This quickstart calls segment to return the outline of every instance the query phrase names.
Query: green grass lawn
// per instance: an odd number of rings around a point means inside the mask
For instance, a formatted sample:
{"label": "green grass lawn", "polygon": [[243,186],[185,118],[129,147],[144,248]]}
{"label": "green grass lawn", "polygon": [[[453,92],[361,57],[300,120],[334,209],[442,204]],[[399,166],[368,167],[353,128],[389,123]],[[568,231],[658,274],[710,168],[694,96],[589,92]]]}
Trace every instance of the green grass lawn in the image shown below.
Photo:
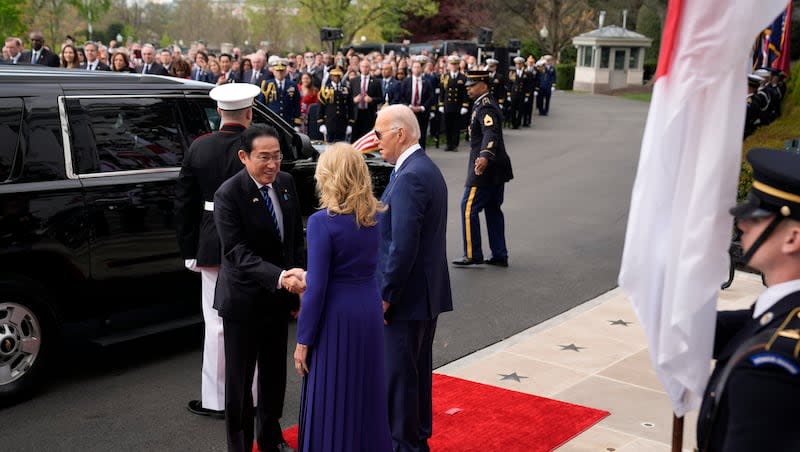
{"label": "green grass lawn", "polygon": [[644,102],[649,102],[651,101],[652,93],[636,93],[634,94],[628,94],[622,95],[622,97],[633,100]]}

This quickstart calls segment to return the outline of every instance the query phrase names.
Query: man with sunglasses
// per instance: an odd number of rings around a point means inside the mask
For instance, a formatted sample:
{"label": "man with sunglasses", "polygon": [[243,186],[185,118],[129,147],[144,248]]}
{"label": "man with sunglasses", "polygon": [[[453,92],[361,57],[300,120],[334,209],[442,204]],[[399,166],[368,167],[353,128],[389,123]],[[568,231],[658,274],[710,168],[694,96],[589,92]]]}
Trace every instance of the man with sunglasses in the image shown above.
{"label": "man with sunglasses", "polygon": [[385,322],[384,339],[390,427],[394,452],[430,451],[427,442],[432,434],[432,346],[439,313],[452,311],[452,298],[446,254],[447,186],[439,169],[419,145],[420,131],[416,116],[408,106],[398,104],[385,107],[378,112],[374,133],[378,139],[382,158],[396,166],[380,201],[389,208],[380,217],[381,238],[377,278],[383,302]]}
{"label": "man with sunglasses", "polygon": [[698,418],[698,445],[701,452],[778,451],[800,450],[800,432],[796,424],[796,407],[800,405],[800,270],[800,157],[790,152],[768,149],[752,149],[746,156],[753,169],[753,185],[746,201],[730,210],[741,232],[744,264],[762,272],[768,287],[750,309],[718,312],[714,347],[715,369],[708,383]]}

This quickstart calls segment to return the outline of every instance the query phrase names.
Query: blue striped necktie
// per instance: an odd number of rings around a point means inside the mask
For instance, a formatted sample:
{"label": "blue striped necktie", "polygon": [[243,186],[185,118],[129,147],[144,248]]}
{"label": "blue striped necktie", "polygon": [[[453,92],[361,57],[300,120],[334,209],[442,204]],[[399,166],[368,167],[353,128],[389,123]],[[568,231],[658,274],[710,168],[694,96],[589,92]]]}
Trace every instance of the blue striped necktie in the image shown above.
{"label": "blue striped necktie", "polygon": [[391,184],[394,180],[396,176],[397,170],[398,169],[394,168],[391,173],[390,176],[389,180],[389,184]]}
{"label": "blue striped necktie", "polygon": [[269,191],[270,187],[265,184],[261,189],[262,195],[264,199],[273,222],[273,225],[278,236],[282,238],[281,235],[281,231],[277,217],[274,208],[272,201],[269,195]]}

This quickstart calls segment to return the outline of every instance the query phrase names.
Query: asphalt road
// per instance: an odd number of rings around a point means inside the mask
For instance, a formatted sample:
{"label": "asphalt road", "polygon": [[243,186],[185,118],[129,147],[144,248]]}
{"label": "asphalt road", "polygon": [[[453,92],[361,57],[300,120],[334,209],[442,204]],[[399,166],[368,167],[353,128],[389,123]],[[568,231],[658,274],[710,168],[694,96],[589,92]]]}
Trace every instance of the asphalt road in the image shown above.
{"label": "asphalt road", "polygon": [[[504,210],[506,217],[510,267],[506,269],[491,267],[451,268],[455,312],[440,315],[434,353],[436,368],[490,345],[563,312],[616,286],[630,196],[647,109],[647,104],[619,98],[556,92],[549,117],[535,117],[532,129],[505,130],[505,138],[516,178],[506,186]],[[220,451],[225,449],[224,422],[191,415],[185,410],[186,402],[199,396],[202,331],[199,326],[103,349],[69,348],[63,353],[51,385],[32,400],[0,410],[0,450],[11,452],[22,451]],[[448,247],[451,260],[462,256],[460,205],[468,159],[467,144],[462,142],[459,153],[448,153],[433,148],[428,151],[444,173],[449,188]],[[296,424],[300,384],[291,367],[284,414],[284,425]],[[287,363],[294,348],[292,328]],[[484,229],[484,254],[490,255]]]}

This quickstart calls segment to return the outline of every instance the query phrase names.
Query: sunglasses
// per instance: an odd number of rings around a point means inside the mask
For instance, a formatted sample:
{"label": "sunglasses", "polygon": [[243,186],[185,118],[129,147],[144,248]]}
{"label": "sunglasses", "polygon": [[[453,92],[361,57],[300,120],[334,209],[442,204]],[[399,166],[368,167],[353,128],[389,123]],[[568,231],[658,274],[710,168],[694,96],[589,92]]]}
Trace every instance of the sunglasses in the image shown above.
{"label": "sunglasses", "polygon": [[386,133],[400,129],[399,127],[393,127],[383,132],[382,132],[376,129],[373,131],[375,135],[378,140],[381,140],[385,133]]}

